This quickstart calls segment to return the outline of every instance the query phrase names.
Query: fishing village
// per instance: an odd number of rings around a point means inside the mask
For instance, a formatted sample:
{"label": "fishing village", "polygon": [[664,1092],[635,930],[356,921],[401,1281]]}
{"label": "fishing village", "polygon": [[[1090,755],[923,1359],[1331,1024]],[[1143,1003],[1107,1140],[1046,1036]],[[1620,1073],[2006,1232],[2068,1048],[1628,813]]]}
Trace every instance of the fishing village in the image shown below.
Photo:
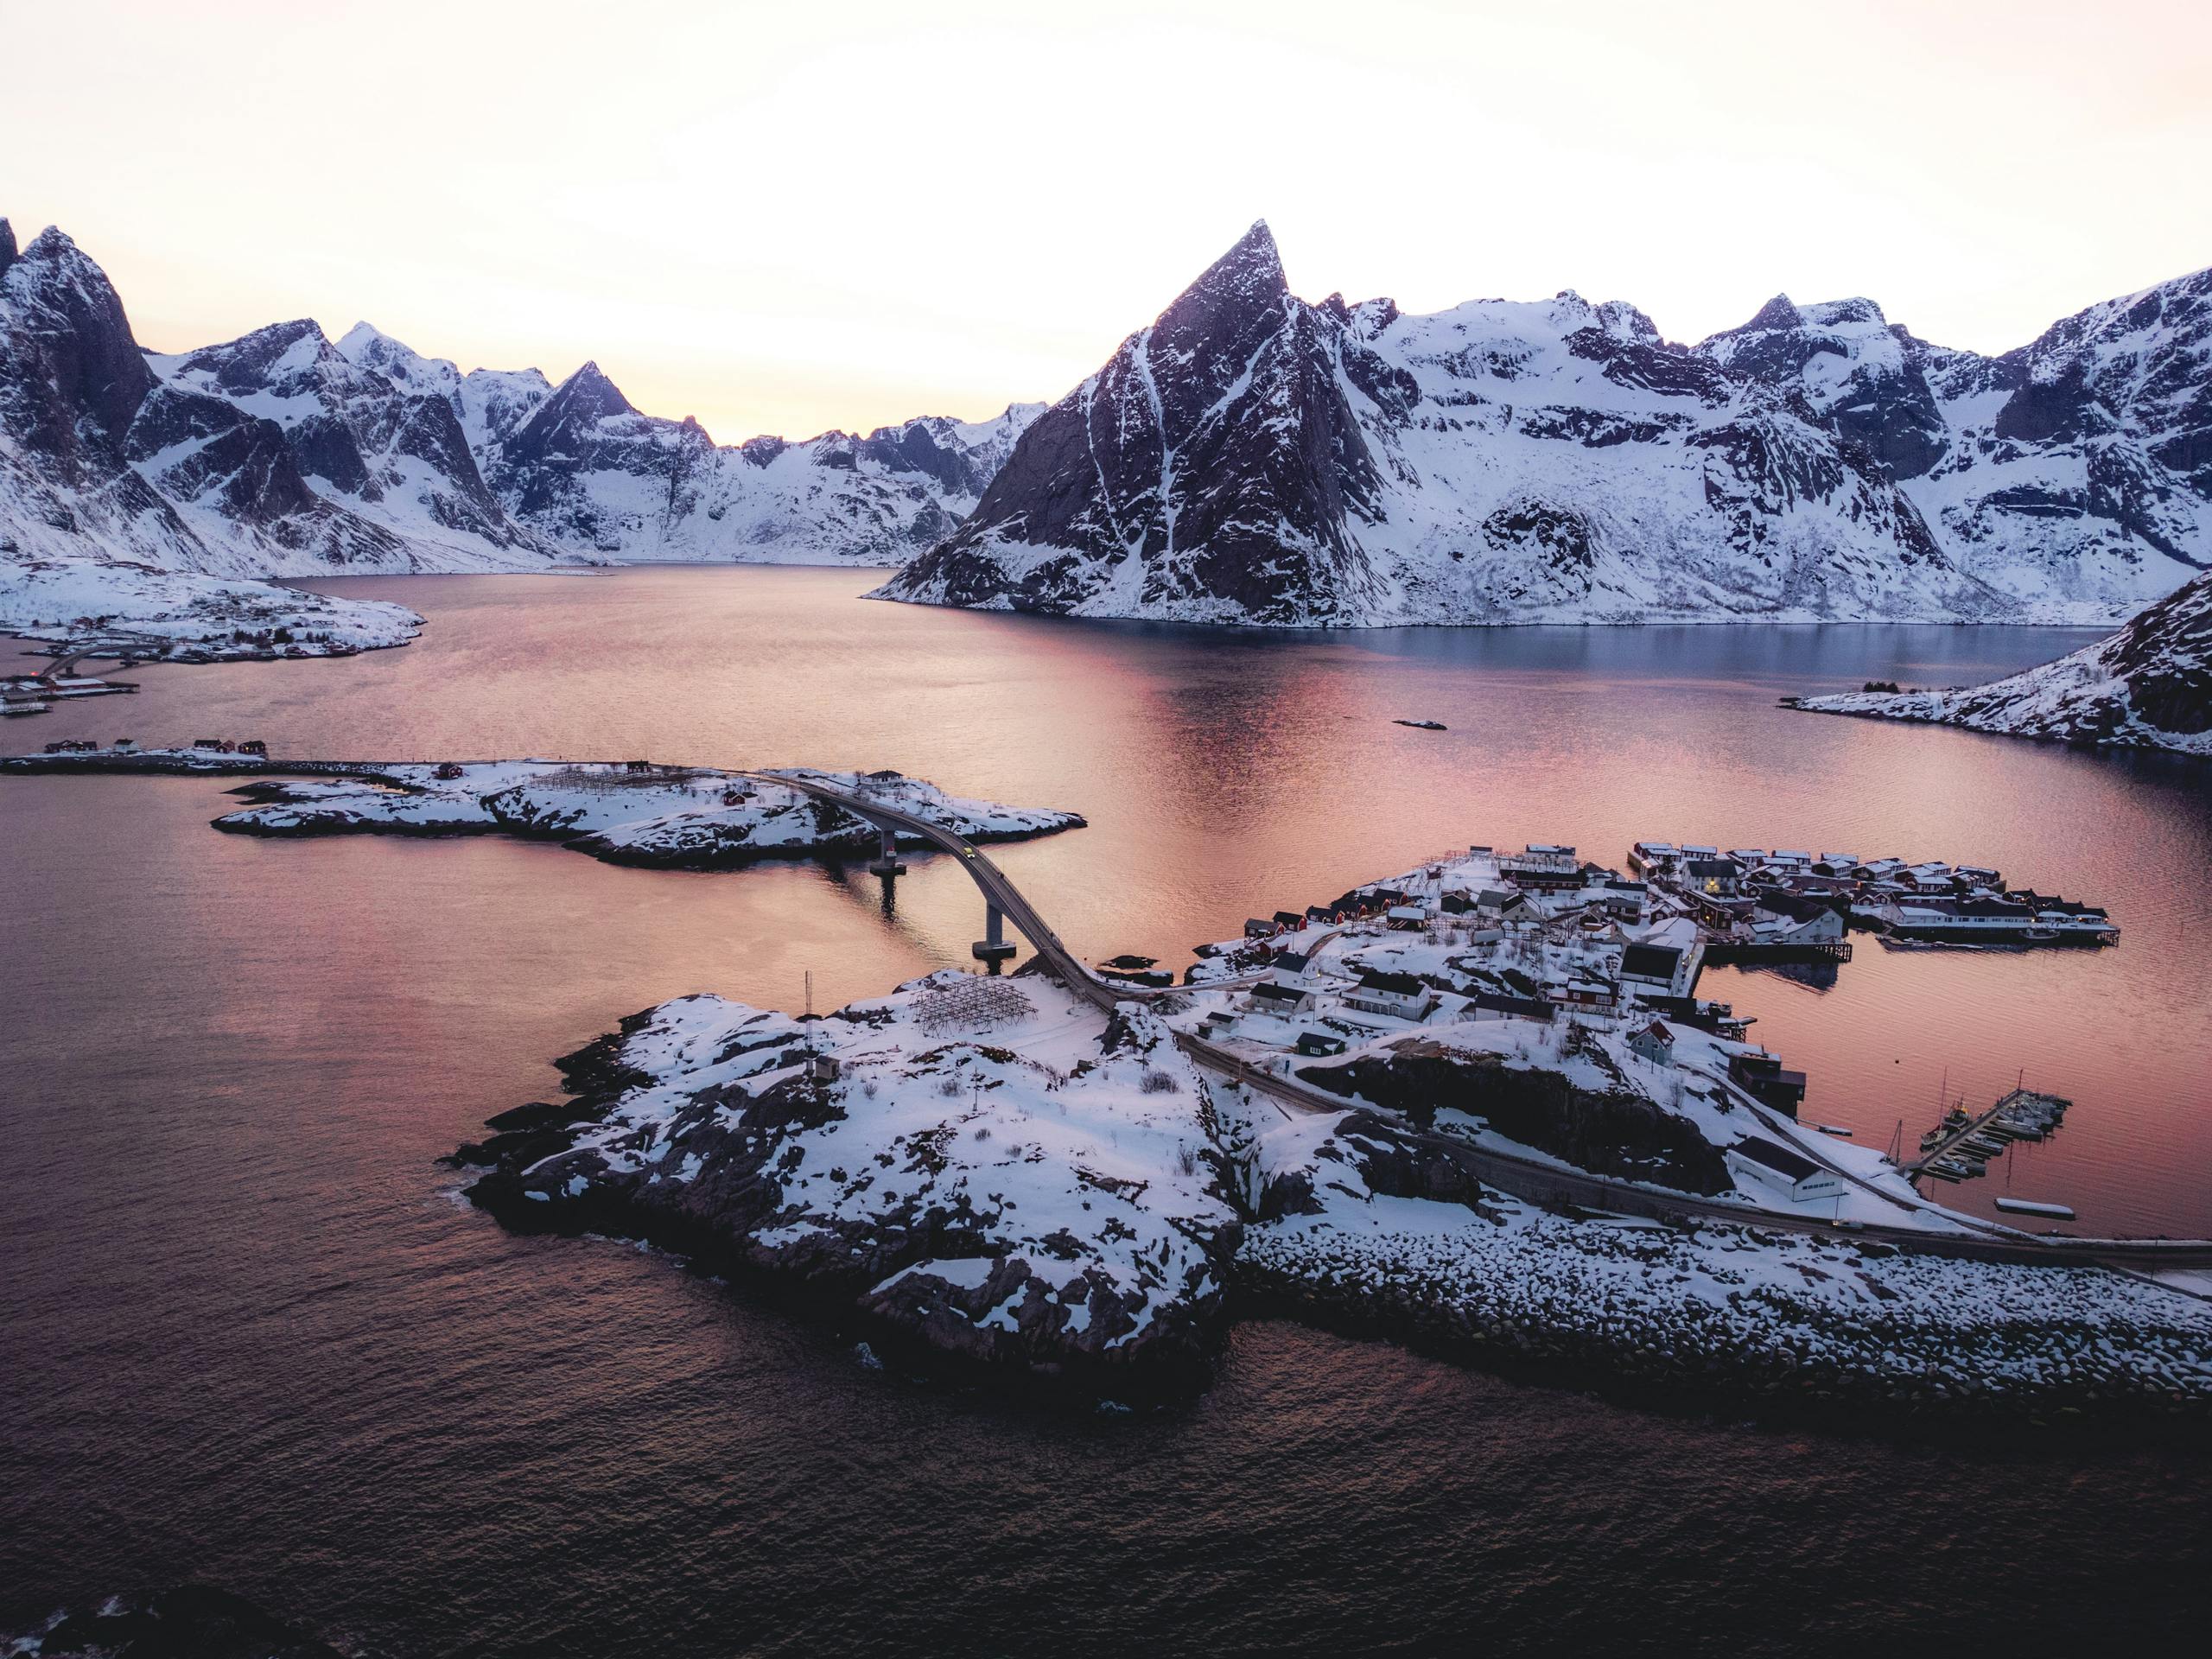
{"label": "fishing village", "polygon": [[[1622,870],[1584,859],[1572,844],[1535,842],[1514,850],[1477,843],[1323,902],[1248,920],[1242,938],[1199,945],[1181,984],[1208,991],[1192,1018],[1196,1032],[1257,1066],[1290,1076],[1319,1061],[1339,1065],[1369,1049],[1406,1053],[1409,1039],[1526,1055],[1613,1052],[1674,1075],[1645,1089],[1674,1103],[1701,1091],[1723,1112],[1745,1107],[1761,1132],[1719,1135],[1745,1197],[1789,1210],[1828,1203],[1838,1225],[1850,1224],[1840,1196],[1852,1175],[1913,1185],[1972,1180],[2017,1144],[2044,1140],[2059,1128],[2070,1102],[2021,1085],[1977,1111],[1945,1089],[1925,1131],[1914,1131],[1903,1103],[1886,1150],[1854,1149],[1843,1173],[1829,1167],[1853,1129],[1815,1120],[1805,1109],[1810,1079],[1749,1035],[1756,1018],[1698,993],[1705,969],[1726,964],[1764,966],[1787,975],[1833,976],[1853,954],[1853,933],[1871,934],[1886,949],[1987,950],[2116,944],[2120,930],[2101,907],[2007,887],[1999,870],[1978,864],[1649,841],[1631,845]],[[1177,976],[1152,958],[1122,955],[1097,964],[1103,976],[1136,987],[1169,987]],[[2054,1222],[2075,1219],[2067,1204],[2008,1196],[1993,1201],[2005,1213]]]}

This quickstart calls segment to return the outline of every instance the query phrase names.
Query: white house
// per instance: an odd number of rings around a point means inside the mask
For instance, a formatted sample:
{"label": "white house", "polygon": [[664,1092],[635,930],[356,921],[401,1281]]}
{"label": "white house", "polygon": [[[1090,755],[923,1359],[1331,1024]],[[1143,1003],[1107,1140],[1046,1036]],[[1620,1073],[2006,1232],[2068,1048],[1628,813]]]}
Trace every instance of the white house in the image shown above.
{"label": "white house", "polygon": [[1342,1001],[1349,1007],[1413,1021],[1422,1020],[1437,1006],[1436,991],[1410,976],[1372,973],[1365,976],[1358,985],[1343,992]]}
{"label": "white house", "polygon": [[1732,1172],[1796,1203],[1838,1198],[1847,1191],[1841,1178],[1796,1151],[1766,1137],[1749,1136],[1726,1148],[1724,1155]]}
{"label": "white house", "polygon": [[1255,1012],[1279,1015],[1309,1010],[1315,1006],[1314,991],[1310,986],[1285,982],[1278,978],[1261,981],[1250,988],[1247,1006]]}
{"label": "white house", "polygon": [[1757,943],[1777,944],[1808,944],[1833,942],[1842,938],[1846,928],[1840,913],[1825,906],[1806,906],[1807,915],[1800,916],[1777,912],[1762,908],[1754,910],[1752,917],[1753,937]]}

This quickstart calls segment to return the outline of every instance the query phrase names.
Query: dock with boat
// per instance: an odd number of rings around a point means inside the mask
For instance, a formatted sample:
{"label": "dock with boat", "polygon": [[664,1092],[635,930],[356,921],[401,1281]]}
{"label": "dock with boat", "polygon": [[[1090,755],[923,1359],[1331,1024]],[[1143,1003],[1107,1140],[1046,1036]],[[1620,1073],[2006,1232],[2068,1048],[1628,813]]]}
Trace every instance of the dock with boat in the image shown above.
{"label": "dock with boat", "polygon": [[2056,1129],[2072,1103],[2066,1098],[2018,1086],[1978,1115],[1969,1115],[1961,1104],[1953,1104],[1936,1127],[1922,1136],[1919,1158],[1899,1165],[1908,1179],[1916,1179],[1924,1175],[1955,1184],[1986,1174],[1986,1164],[2020,1141],[2041,1141]]}

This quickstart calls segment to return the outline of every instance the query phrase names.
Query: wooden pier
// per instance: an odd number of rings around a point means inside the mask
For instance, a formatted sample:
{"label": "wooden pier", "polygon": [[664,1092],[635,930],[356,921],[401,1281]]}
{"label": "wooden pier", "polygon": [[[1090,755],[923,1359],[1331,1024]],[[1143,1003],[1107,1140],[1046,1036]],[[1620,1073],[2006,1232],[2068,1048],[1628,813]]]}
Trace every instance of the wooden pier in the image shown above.
{"label": "wooden pier", "polygon": [[1970,1116],[1953,1111],[1923,1140],[1920,1157],[1899,1166],[1910,1179],[1927,1175],[1955,1182],[1983,1174],[1986,1163],[2019,1140],[2041,1141],[2056,1128],[2072,1103],[2065,1098],[2018,1086],[1982,1113]]}

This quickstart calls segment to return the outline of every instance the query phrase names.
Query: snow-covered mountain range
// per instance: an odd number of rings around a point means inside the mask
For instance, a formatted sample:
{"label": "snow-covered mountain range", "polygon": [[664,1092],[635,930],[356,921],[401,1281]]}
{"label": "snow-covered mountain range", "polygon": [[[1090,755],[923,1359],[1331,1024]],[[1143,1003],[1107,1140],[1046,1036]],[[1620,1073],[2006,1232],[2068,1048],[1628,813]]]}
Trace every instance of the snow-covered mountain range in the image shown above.
{"label": "snow-covered mountain range", "polygon": [[2114,621],[2171,592],[2212,561],[2212,271],[2177,280],[2069,318],[2028,347],[1993,359],[1927,345],[1860,299],[1802,308],[1777,296],[1748,323],[1691,347],[1667,343],[1644,315],[1624,302],[1478,301],[1431,316],[1404,316],[1390,301],[1310,304],[1292,295],[1263,222],[1028,429],[966,524],[879,591],[884,598],[1056,613],[1268,625],[1828,619]]}
{"label": "snow-covered mountain range", "polygon": [[[881,595],[936,603],[1257,625],[1848,619],[2102,622],[2128,617],[2212,563],[2212,270],[2091,308],[1996,359],[1928,345],[1859,299],[1804,307],[1777,296],[1742,327],[1679,346],[1624,302],[1477,301],[1432,316],[1404,316],[1389,300],[1310,304],[1292,295],[1263,223],[1051,410],[1017,404],[987,423],[920,418],[868,433],[718,446],[697,423],[642,415],[593,363],[556,385],[536,370],[461,372],[362,324],[334,343],[302,321],[175,356],[143,352],[106,276],[55,229],[21,250],[0,219],[0,626],[41,623],[65,594],[128,620],[175,611],[273,615],[238,585],[271,576],[541,569],[564,560],[730,560],[904,566]],[[351,620],[349,638],[404,637],[411,613]]]}
{"label": "snow-covered mountain range", "polygon": [[1858,692],[1804,699],[1797,706],[1816,711],[1955,724],[1986,732],[2058,740],[2098,747],[2167,749],[2212,758],[2212,575],[2202,575],[2136,616],[2115,634],[2064,658],[1980,687],[1929,691]]}
{"label": "snow-covered mountain range", "polygon": [[120,298],[100,267],[54,228],[22,249],[0,219],[0,626],[43,622],[56,594],[96,591],[100,610],[137,622],[198,592],[200,577],[240,579],[455,571],[526,571],[582,559],[712,559],[894,565],[952,531],[1040,406],[1014,406],[988,423],[923,417],[858,437],[834,431],[798,444],[771,437],[718,448],[697,423],[641,415],[593,363],[556,386],[537,370],[472,372],[418,354],[364,323],[334,344],[309,320],[276,324],[224,344],[169,356],[142,350]]}

